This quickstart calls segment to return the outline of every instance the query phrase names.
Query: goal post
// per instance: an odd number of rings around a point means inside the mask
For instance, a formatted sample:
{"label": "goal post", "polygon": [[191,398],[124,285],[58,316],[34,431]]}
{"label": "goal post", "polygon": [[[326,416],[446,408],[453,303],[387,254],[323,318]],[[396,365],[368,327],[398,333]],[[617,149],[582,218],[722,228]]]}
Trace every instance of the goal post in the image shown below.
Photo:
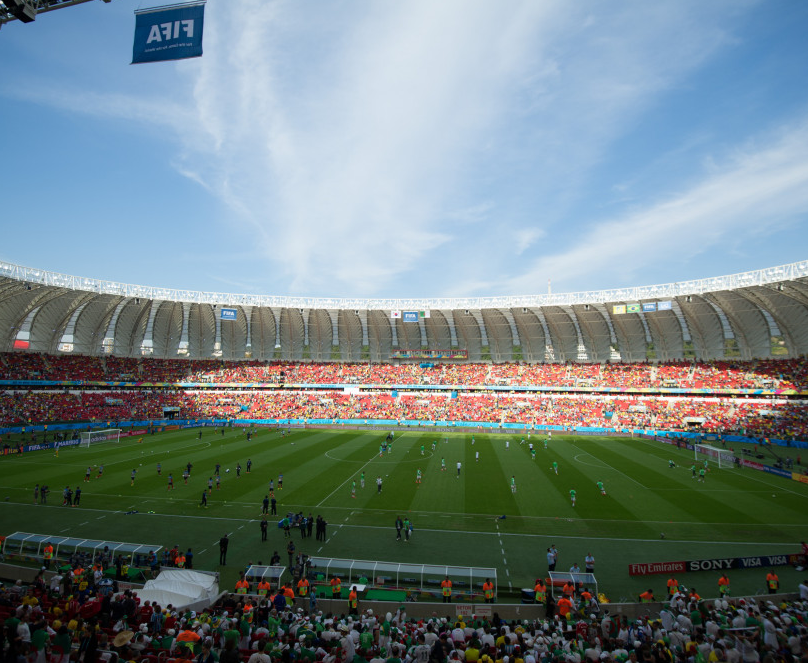
{"label": "goal post", "polygon": [[737,459],[735,455],[725,450],[705,444],[694,444],[694,459],[697,461],[709,459],[715,461],[720,469],[735,466]]}
{"label": "goal post", "polygon": [[121,429],[104,429],[106,430],[86,431],[81,432],[80,437],[80,447],[88,447],[93,444],[104,442],[113,442],[118,443],[120,440]]}

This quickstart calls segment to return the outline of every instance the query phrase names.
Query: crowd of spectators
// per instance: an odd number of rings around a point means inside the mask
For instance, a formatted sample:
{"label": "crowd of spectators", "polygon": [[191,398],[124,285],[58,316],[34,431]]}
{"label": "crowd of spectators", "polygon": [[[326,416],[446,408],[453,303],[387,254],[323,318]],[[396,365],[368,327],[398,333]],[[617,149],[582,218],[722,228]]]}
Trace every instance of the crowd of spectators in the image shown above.
{"label": "crowd of spectators", "polygon": [[273,362],[139,358],[123,358],[112,356],[47,355],[32,353],[0,353],[0,379],[160,382],[325,384],[547,386],[551,387],[618,388],[767,389],[808,389],[808,363],[803,359],[775,359],[740,361],[587,364],[583,363],[539,364],[442,363],[424,368],[419,364],[401,364]]}
{"label": "crowd of spectators", "polygon": [[379,613],[347,603],[348,613],[318,611],[316,598],[289,600],[279,591],[275,596],[226,595],[219,603],[198,612],[139,600],[136,591],[97,591],[91,581],[85,595],[65,593],[60,576],[46,583],[41,573],[30,587],[18,584],[0,590],[0,617],[3,621],[2,658],[13,663],[96,663],[182,661],[201,663],[266,663],[302,661],[330,663],[598,663],[805,663],[808,659],[808,593],[798,601],[770,601],[750,599],[703,601],[696,595],[675,594],[662,608],[632,620],[593,601],[548,602],[543,619],[501,619],[495,605],[491,618],[435,613],[429,618],[408,618],[404,605],[394,612]]}
{"label": "crowd of spectators", "polygon": [[301,420],[380,419],[399,422],[430,421],[561,426],[567,428],[594,427],[616,430],[645,429],[743,434],[751,437],[796,440],[808,440],[808,408],[800,401],[708,397],[603,395],[591,394],[548,394],[459,392],[455,399],[447,392],[406,391],[394,396],[390,390],[350,394],[342,390],[196,390],[190,389],[105,391],[21,390],[0,391],[0,424],[13,425],[69,421],[110,422],[129,420],[141,421],[162,419],[168,409],[183,419],[297,419]]}

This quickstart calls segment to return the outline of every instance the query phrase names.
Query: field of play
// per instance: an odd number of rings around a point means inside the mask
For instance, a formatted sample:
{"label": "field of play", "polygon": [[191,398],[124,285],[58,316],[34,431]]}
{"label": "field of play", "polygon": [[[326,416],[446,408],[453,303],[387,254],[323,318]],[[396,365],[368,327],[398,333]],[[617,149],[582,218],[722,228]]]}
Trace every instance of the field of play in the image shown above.
{"label": "field of play", "polygon": [[[650,586],[661,596],[667,576],[629,577],[628,564],[635,563],[796,553],[808,535],[808,485],[749,469],[721,468],[712,462],[704,483],[692,478],[693,452],[644,439],[553,436],[545,448],[543,435],[437,433],[426,430],[397,431],[391,451],[379,454],[386,431],[296,430],[283,437],[277,429],[257,428],[248,442],[244,428],[202,428],[169,432],[78,448],[0,457],[0,535],[19,531],[143,543],[195,550],[195,568],[222,571],[222,586],[231,586],[247,563],[267,562],[275,550],[285,557],[286,542],[274,523],[287,512],[322,515],[328,523],[325,543],[292,531],[296,547],[310,555],[380,561],[496,567],[500,597],[518,599],[518,590],[547,573],[546,549],[554,543],[559,551],[558,572],[593,554],[599,589],[613,600],[632,599]],[[731,570],[733,595],[764,590],[765,569]],[[716,596],[717,570],[678,575],[680,581],[707,597]],[[261,504],[273,480],[279,517],[272,517],[268,542],[260,541]],[[415,528],[410,542],[396,541],[394,520],[408,515]],[[783,591],[794,591],[803,574],[790,567],[778,568]],[[206,508],[199,504],[217,463],[221,465],[221,488],[214,487]],[[64,487],[82,488],[81,505],[72,508],[61,505]],[[231,540],[227,567],[218,567],[218,539],[227,532]],[[34,484],[50,486],[48,505],[34,504]],[[181,476],[187,463],[193,465],[187,485]],[[175,489],[168,491],[168,474],[173,474]],[[92,480],[84,482],[87,466],[92,466]],[[576,505],[571,505],[570,490],[576,490]],[[605,497],[595,484],[604,482]],[[103,463],[103,477],[95,478]]]}

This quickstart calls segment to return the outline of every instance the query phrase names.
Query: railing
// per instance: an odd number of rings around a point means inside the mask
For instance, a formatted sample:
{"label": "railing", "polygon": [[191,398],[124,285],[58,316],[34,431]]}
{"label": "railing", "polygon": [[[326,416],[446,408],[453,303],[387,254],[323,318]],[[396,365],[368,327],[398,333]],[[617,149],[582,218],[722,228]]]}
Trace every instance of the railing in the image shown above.
{"label": "railing", "polygon": [[676,297],[778,283],[808,276],[808,260],[785,265],[731,275],[666,284],[570,293],[554,293],[520,296],[412,299],[368,299],[295,297],[223,293],[171,289],[121,283],[68,275],[26,267],[0,261],[0,276],[27,283],[138,299],[187,302],[213,305],[310,309],[415,311],[430,310],[476,310],[494,308],[529,308],[547,306],[563,306],[672,299]]}

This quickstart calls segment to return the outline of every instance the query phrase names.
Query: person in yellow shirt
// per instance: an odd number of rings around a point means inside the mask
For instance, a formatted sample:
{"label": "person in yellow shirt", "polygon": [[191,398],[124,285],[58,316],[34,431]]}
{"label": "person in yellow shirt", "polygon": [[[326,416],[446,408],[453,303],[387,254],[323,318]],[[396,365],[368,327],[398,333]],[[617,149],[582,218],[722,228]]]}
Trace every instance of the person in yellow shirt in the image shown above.
{"label": "person in yellow shirt", "polygon": [[769,594],[777,593],[779,589],[779,578],[772,568],[766,577],[766,582]]}
{"label": "person in yellow shirt", "polygon": [[452,582],[447,575],[441,583],[441,590],[443,598],[444,603],[451,603],[452,587]]}
{"label": "person in yellow shirt", "polygon": [[54,550],[52,545],[49,541],[44,548],[43,553],[44,565],[46,569],[49,569],[51,561],[53,558],[53,552]]}
{"label": "person in yellow shirt", "polygon": [[536,603],[545,604],[547,596],[547,590],[546,585],[541,578],[537,579],[534,587],[535,595],[535,599]]}
{"label": "person in yellow shirt", "polygon": [[307,578],[303,577],[298,581],[297,586],[298,596],[303,597],[308,596],[309,586],[309,582]]}
{"label": "person in yellow shirt", "polygon": [[493,583],[487,578],[483,585],[484,599],[486,603],[494,603],[494,588]]}
{"label": "person in yellow shirt", "polygon": [[721,576],[718,581],[718,585],[719,593],[721,597],[728,596],[730,595],[730,582],[725,572]]}

